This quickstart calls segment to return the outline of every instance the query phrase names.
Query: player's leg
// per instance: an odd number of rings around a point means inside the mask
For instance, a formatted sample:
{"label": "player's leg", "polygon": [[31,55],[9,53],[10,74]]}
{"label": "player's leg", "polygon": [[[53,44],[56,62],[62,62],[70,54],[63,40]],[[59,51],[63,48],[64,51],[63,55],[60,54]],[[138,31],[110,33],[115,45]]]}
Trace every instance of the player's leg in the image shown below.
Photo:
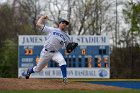
{"label": "player's leg", "polygon": [[40,55],[39,61],[38,61],[37,65],[31,68],[30,68],[27,70],[26,79],[29,79],[30,75],[33,73],[39,72],[45,67],[47,62],[52,58],[52,54],[51,53],[46,51],[42,51]]}
{"label": "player's leg", "polygon": [[67,81],[67,67],[66,62],[64,58],[60,52],[56,52],[52,58],[52,60],[53,60],[58,63],[61,69],[61,70],[63,77],[63,81],[66,85]]}

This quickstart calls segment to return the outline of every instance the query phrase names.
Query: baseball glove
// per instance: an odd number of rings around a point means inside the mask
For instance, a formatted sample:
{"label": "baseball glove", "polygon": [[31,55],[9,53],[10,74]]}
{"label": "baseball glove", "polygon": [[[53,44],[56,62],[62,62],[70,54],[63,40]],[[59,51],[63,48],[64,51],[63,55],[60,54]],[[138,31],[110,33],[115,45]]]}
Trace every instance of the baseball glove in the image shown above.
{"label": "baseball glove", "polygon": [[72,42],[70,43],[68,43],[67,47],[66,45],[66,49],[67,53],[71,53],[78,45],[78,43]]}

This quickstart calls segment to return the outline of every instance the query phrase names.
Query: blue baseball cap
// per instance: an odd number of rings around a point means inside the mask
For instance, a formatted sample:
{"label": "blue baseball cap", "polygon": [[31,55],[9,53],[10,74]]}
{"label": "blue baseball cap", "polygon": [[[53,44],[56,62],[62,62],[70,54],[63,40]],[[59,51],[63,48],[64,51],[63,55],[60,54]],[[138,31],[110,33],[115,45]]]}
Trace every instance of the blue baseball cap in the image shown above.
{"label": "blue baseball cap", "polygon": [[59,22],[59,24],[62,22],[66,23],[66,25],[69,25],[69,22],[68,21],[64,19],[60,19]]}

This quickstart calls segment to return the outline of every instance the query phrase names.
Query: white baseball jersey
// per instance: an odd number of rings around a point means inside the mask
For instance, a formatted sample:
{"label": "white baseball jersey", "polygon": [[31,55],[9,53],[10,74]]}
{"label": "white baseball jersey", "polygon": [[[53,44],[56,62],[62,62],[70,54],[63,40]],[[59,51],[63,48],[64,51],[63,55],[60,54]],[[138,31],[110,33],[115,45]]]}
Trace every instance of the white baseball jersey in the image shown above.
{"label": "white baseball jersey", "polygon": [[48,27],[49,26],[44,26],[43,30],[41,31],[46,32],[48,32],[48,35],[47,40],[44,45],[44,48],[52,51],[57,51],[61,48],[66,46],[69,42],[71,42],[70,38],[68,34],[62,31],[58,28]]}

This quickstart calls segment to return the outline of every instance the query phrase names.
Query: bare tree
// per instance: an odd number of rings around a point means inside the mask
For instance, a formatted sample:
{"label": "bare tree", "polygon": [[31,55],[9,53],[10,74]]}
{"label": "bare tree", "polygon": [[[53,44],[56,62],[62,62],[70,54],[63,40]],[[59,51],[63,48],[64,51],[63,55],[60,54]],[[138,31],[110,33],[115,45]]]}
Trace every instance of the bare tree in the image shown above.
{"label": "bare tree", "polygon": [[41,9],[42,11],[41,5],[38,0],[14,0],[13,4],[16,5],[14,6],[12,7],[15,7],[16,6],[15,13],[17,12],[17,9],[19,14],[17,15],[21,14],[20,17],[21,19],[29,21],[27,22],[30,23],[34,31],[36,32],[36,18],[37,20],[39,13],[40,15]]}
{"label": "bare tree", "polygon": [[107,33],[109,32],[114,33],[115,29],[115,14],[109,14],[111,10],[111,8],[115,5],[114,0],[113,1],[107,0],[60,0],[48,0],[46,1],[44,0],[44,3],[39,2],[39,0],[15,0],[20,6],[19,10],[24,13],[22,16],[26,17],[31,22],[34,29],[36,32],[36,29],[35,22],[39,14],[40,15],[42,11],[43,13],[49,16],[51,22],[55,23],[57,26],[58,21],[61,17],[67,19],[70,23],[70,24],[67,29],[68,33],[71,34],[75,34],[79,35],[90,34],[90,35]]}
{"label": "bare tree", "polygon": [[111,22],[112,18],[107,18],[108,15],[107,14],[109,9],[111,5],[111,3],[109,3],[105,0],[94,0],[96,1],[90,0],[67,0],[63,1],[57,0],[49,0],[48,3],[47,7],[46,12],[48,12],[49,16],[53,19],[56,24],[57,22],[60,17],[64,17],[68,19],[70,22],[70,26],[69,24],[68,30],[69,34],[73,34],[75,33],[79,35],[88,34],[92,34],[90,35],[96,34],[100,34],[106,30],[112,30],[113,28],[113,26]]}

